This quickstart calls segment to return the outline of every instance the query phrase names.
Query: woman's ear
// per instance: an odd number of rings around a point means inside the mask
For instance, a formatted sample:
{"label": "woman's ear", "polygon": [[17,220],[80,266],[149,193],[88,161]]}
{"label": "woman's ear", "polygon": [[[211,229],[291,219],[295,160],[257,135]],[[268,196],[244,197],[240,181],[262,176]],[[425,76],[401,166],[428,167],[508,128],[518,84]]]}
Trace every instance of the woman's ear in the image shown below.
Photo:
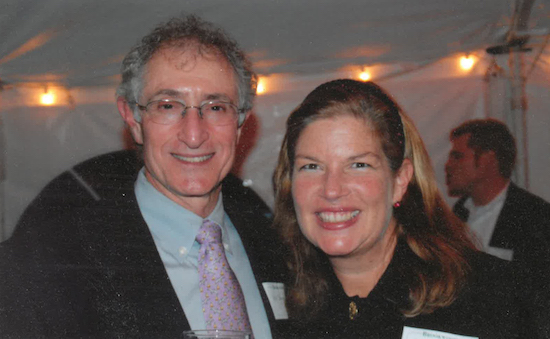
{"label": "woman's ear", "polygon": [[133,138],[136,143],[142,145],[143,143],[143,133],[141,124],[136,120],[133,111],[124,97],[117,97],[117,104],[118,110],[123,119],[126,123],[131,133]]}
{"label": "woman's ear", "polygon": [[412,163],[409,159],[404,159],[404,160],[394,179],[393,199],[393,203],[401,201],[407,190],[408,185],[411,180],[414,171]]}

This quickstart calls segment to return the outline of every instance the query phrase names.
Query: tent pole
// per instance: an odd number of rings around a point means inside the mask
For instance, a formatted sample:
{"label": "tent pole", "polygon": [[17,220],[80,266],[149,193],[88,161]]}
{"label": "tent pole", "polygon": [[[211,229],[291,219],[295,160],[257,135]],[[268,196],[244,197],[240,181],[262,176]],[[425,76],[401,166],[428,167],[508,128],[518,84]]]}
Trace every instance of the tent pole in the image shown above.
{"label": "tent pole", "polygon": [[[1,111],[0,113],[0,242],[6,240],[5,219],[5,203],[4,205],[5,197],[5,184],[6,154],[4,132],[4,126]],[[1,90],[0,93],[0,103],[2,98],[1,95]]]}
{"label": "tent pole", "polygon": [[516,137],[517,155],[517,160],[515,169],[514,180],[519,186],[529,189],[529,174],[527,124],[526,117],[527,101],[525,91],[525,78],[523,74],[524,69],[523,56],[522,52],[511,50],[509,56],[510,82],[510,108],[509,113],[506,118],[506,122]]}
{"label": "tent pole", "polygon": [[[510,113],[506,120],[516,137],[517,153],[517,159],[515,173],[515,183],[529,190],[529,160],[528,153],[527,120],[526,114],[527,108],[527,100],[525,90],[525,85],[526,79],[524,75],[524,67],[522,46],[528,39],[516,46],[511,46],[509,54],[510,86]],[[532,7],[536,0],[516,0],[515,5],[512,26],[508,34],[507,40],[511,44],[518,38],[517,34],[527,29]]]}

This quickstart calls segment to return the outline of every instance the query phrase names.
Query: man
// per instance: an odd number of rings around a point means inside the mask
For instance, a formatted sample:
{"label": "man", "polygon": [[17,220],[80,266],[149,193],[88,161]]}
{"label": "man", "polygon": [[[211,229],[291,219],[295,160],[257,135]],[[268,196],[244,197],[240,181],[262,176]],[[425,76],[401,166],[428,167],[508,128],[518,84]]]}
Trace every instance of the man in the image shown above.
{"label": "man", "polygon": [[445,168],[449,196],[461,197],[454,207],[455,214],[468,223],[484,251],[507,260],[536,261],[550,257],[541,255],[548,254],[546,246],[550,232],[550,204],[538,197],[516,186],[510,179],[515,164],[516,152],[515,140],[505,124],[493,119],[467,121],[453,130],[450,135],[452,146]]}
{"label": "man", "polygon": [[[547,317],[549,303],[543,300],[548,297],[548,282],[550,259],[550,204],[542,199],[515,185],[510,179],[515,164],[516,152],[515,140],[504,123],[493,119],[467,121],[450,132],[452,147],[445,167],[448,195],[460,198],[453,209],[457,216],[467,223],[477,239],[482,250],[501,258],[512,261],[521,272],[517,276],[525,293],[533,295],[531,302],[536,305],[534,315],[529,315],[532,319]],[[540,326],[546,326],[546,319]]]}
{"label": "man", "polygon": [[[238,328],[250,328],[256,338],[272,338],[270,323],[276,337],[277,326],[286,316],[283,303],[284,268],[281,251],[270,228],[270,211],[256,194],[243,186],[240,180],[228,174],[233,164],[241,127],[250,111],[255,90],[255,76],[242,50],[221,31],[194,16],[173,20],[158,27],[129,52],[123,61],[122,80],[118,90],[117,106],[142,152],[143,162],[127,151],[100,156],[75,167],[50,183],[25,212],[12,238],[4,245],[6,253],[20,261],[25,270],[13,270],[13,275],[23,280],[21,288],[11,277],[3,291],[21,292],[21,301],[28,309],[4,308],[5,327],[30,336],[43,335],[50,337],[181,337],[183,330],[212,328],[218,326],[209,314],[215,302],[204,289],[211,287],[206,278],[211,272],[203,268],[202,260],[216,249],[217,256],[227,257],[230,268],[220,280],[232,275],[231,292],[243,298]],[[221,230],[221,243],[203,245],[201,234],[211,235]]]}

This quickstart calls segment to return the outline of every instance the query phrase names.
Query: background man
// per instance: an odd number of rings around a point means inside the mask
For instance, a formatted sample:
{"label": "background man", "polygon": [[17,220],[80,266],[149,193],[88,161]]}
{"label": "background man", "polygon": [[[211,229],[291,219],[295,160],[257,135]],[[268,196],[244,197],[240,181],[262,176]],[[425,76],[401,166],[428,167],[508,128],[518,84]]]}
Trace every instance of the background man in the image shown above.
{"label": "background man", "polygon": [[467,121],[453,130],[450,135],[452,146],[445,168],[448,194],[454,197],[461,197],[454,207],[455,213],[468,224],[479,240],[484,251],[508,260],[538,261],[549,256],[540,256],[548,253],[547,243],[550,232],[550,204],[538,197],[516,186],[510,179],[515,164],[516,152],[515,140],[506,126],[502,123],[493,119]]}
{"label": "background man", "polygon": [[[515,164],[516,152],[515,140],[506,126],[502,122],[492,119],[467,121],[453,130],[450,134],[452,146],[445,168],[448,194],[454,197],[460,197],[453,210],[462,220],[466,221],[478,240],[482,250],[501,258],[515,262],[518,273],[519,288],[525,290],[526,300],[534,304],[533,315],[525,315],[541,324],[547,324],[549,302],[548,285],[550,258],[550,204],[542,199],[515,185],[510,179]],[[545,333],[540,337],[547,337],[548,329],[537,328]]]}
{"label": "background man", "polygon": [[[211,328],[219,325],[208,315],[214,308],[204,281],[210,270],[203,271],[201,259],[214,253],[227,258],[230,268],[225,277],[232,276],[230,293],[244,297],[239,319],[229,325],[231,329],[251,327],[256,338],[271,338],[270,323],[275,326],[275,319],[285,319],[285,312],[281,293],[284,269],[281,251],[270,229],[270,211],[254,192],[244,187],[240,180],[228,174],[233,164],[242,125],[249,113],[255,93],[256,78],[245,55],[225,33],[194,16],[183,19],[174,19],[158,27],[133,48],[123,60],[122,81],[117,92],[117,105],[137,144],[141,145],[143,160],[128,152],[118,152],[88,160],[53,180],[27,209],[11,239],[3,246],[11,258],[16,258],[25,270],[15,270],[0,292],[10,291],[23,306],[10,307],[12,297],[0,312],[5,327],[21,334],[66,337],[90,336],[95,337],[180,337],[183,330]],[[221,242],[205,244],[217,233],[221,228]],[[235,312],[222,312],[234,317]]]}

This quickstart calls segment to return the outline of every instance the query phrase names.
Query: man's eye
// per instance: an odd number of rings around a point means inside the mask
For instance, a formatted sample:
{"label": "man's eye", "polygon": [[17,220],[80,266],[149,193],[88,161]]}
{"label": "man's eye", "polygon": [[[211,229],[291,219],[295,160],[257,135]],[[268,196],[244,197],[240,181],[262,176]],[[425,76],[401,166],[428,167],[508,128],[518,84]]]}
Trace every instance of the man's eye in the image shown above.
{"label": "man's eye", "polygon": [[227,110],[226,105],[220,104],[213,104],[209,106],[208,105],[208,110],[211,111],[216,112],[220,112],[222,113],[226,111]]}
{"label": "man's eye", "polygon": [[161,112],[171,111],[176,109],[177,105],[175,103],[171,102],[158,102],[154,107],[155,110]]}
{"label": "man's eye", "polygon": [[370,167],[370,165],[366,163],[358,162],[354,163],[352,165],[353,168],[365,168]]}

